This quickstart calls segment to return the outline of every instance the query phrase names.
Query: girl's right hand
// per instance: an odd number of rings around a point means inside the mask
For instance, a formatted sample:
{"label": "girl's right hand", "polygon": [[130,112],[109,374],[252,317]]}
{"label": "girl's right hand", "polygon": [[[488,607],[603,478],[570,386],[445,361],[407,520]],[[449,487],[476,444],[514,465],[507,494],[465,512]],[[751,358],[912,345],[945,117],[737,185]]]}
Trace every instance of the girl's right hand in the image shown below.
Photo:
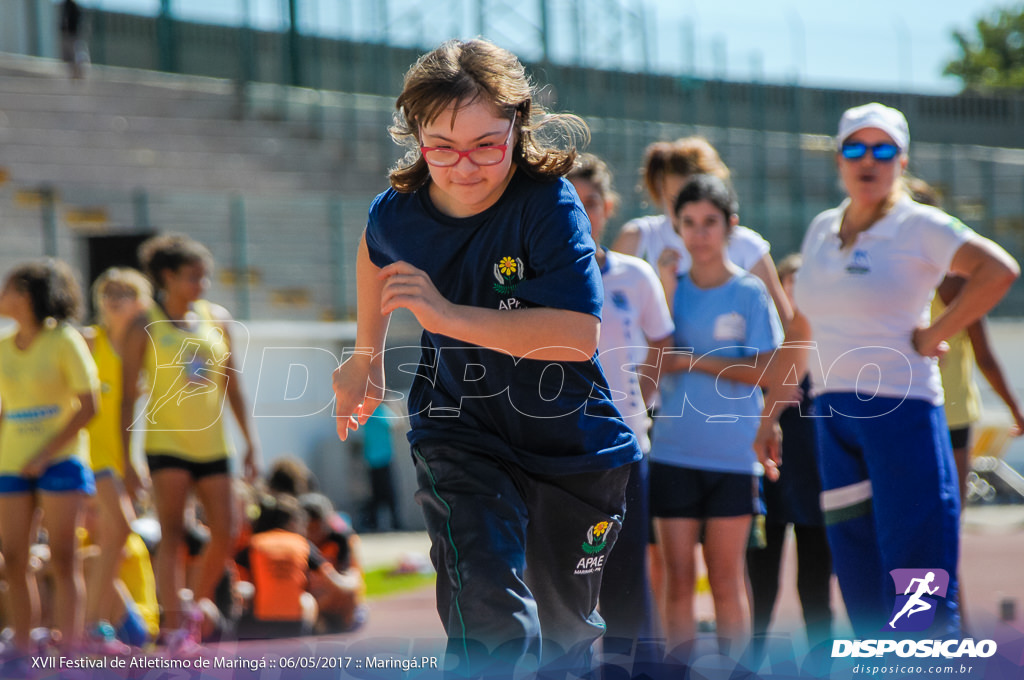
{"label": "girl's right hand", "polygon": [[677,284],[677,272],[682,255],[677,251],[670,248],[665,248],[659,255],[657,261],[657,273],[662,286],[665,291],[670,310],[672,310],[674,295]]}
{"label": "girl's right hand", "polygon": [[333,387],[335,395],[335,409],[336,427],[339,438],[345,442],[350,430],[355,430],[367,421],[384,397],[384,380],[383,361],[380,355],[373,357],[367,354],[356,354],[340,365],[332,374]]}
{"label": "girl's right hand", "polygon": [[770,481],[777,481],[780,475],[782,434],[780,426],[773,418],[762,416],[753,446],[759,461],[764,468],[764,476]]}
{"label": "girl's right hand", "polygon": [[130,498],[137,501],[141,500],[142,496],[149,491],[150,481],[148,474],[144,475],[140,475],[134,464],[129,463],[125,468],[124,475],[124,482],[125,488]]}

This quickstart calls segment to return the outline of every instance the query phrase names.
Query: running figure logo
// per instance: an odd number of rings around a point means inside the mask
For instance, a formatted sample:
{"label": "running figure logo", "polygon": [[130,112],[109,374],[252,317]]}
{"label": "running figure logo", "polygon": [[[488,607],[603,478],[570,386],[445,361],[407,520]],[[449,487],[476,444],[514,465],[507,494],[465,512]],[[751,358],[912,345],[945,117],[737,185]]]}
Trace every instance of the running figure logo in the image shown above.
{"label": "running figure logo", "polygon": [[935,618],[937,599],[946,597],[949,578],[948,573],[941,569],[897,569],[890,572],[895,584],[897,595],[891,619],[885,629],[895,631],[923,631],[931,625]]}

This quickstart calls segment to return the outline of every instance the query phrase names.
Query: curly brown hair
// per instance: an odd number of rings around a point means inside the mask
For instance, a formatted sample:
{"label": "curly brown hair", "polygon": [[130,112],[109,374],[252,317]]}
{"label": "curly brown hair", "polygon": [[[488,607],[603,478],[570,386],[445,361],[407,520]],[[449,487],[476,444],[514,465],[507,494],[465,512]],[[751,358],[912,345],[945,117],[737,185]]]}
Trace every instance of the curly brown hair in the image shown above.
{"label": "curly brown hair", "polygon": [[82,296],[81,289],[69,265],[64,261],[54,258],[45,258],[24,263],[17,266],[6,277],[6,285],[28,295],[34,316],[37,322],[42,323],[48,318],[52,318],[59,322],[76,319],[82,308]]}
{"label": "curly brown hair", "polygon": [[138,258],[143,270],[158,291],[163,289],[163,272],[168,271],[177,272],[182,266],[200,263],[204,264],[209,271],[213,269],[214,259],[208,248],[201,243],[183,234],[169,233],[152,237],[141,244],[138,250]]}

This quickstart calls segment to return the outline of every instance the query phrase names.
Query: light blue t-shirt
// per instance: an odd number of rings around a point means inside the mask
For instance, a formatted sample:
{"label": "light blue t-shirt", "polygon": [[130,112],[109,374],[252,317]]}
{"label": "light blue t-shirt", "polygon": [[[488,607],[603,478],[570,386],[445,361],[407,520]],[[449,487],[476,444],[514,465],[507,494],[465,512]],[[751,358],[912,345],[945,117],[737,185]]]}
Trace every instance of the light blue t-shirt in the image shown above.
{"label": "light blue t-shirt", "polygon": [[383,403],[378,406],[362,428],[364,435],[364,457],[369,468],[374,469],[386,467],[390,464],[393,452],[391,429],[396,417],[393,411]]}
{"label": "light blue t-shirt", "polygon": [[[760,388],[694,370],[663,375],[660,384],[662,406],[655,420],[651,460],[662,463],[706,470],[747,474],[764,474],[752,447],[763,405]],[[719,287],[704,290],[695,285],[688,274],[680,276],[673,304],[675,347],[692,348],[696,359],[708,353],[718,357],[749,357],[772,350],[782,344],[783,332],[778,313],[763,283],[754,275],[741,271]]]}

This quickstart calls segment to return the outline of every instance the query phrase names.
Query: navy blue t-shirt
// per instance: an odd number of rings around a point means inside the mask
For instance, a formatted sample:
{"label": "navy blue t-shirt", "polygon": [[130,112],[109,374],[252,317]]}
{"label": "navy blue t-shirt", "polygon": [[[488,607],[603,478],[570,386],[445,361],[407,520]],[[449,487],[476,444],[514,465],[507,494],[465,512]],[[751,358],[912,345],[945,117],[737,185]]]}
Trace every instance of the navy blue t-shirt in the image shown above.
{"label": "navy blue t-shirt", "polygon": [[[497,203],[479,214],[460,219],[443,215],[432,205],[427,187],[406,195],[390,189],[379,195],[370,207],[366,236],[370,260],[379,268],[401,259],[426,272],[443,297],[454,303],[516,313],[517,308],[550,307],[600,316],[603,293],[587,217],[569,181],[537,181],[517,170]],[[579,362],[557,362],[514,357],[435,333],[423,332],[421,358],[409,396],[410,442],[414,445],[430,441],[459,442],[487,454],[510,460],[538,474],[561,474],[614,468],[641,458],[637,442],[612,403],[607,383],[595,356]]]}

